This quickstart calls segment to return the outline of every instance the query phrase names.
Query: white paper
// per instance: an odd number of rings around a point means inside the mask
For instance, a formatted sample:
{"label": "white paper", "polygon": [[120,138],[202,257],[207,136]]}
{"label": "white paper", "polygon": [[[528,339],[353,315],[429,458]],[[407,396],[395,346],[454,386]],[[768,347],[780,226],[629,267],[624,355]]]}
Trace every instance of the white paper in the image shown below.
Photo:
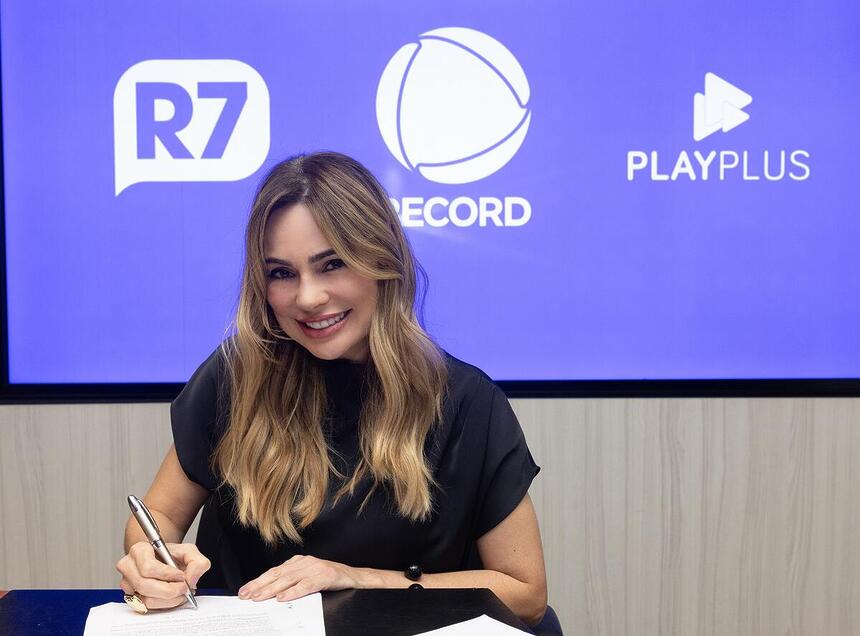
{"label": "white paper", "polygon": [[527,633],[523,631],[510,626],[486,615],[483,615],[476,618],[458,623],[434,630],[415,635],[417,636],[518,636]]}
{"label": "white paper", "polygon": [[205,636],[209,635],[228,636],[279,636],[285,634],[295,634],[303,636],[325,636],[321,594],[317,593],[293,601],[283,602],[272,599],[258,602],[231,596],[196,596],[200,608],[196,610],[187,605],[166,611],[151,611],[145,615],[137,614],[126,603],[109,603],[92,608],[88,615],[84,636]]}

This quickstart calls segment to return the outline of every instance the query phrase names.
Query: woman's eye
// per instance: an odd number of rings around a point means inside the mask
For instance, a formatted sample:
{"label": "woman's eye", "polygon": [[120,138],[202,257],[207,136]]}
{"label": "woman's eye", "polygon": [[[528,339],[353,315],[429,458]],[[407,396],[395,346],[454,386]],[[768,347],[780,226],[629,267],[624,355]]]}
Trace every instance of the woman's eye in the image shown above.
{"label": "woman's eye", "polygon": [[342,268],[346,266],[342,259],[334,259],[327,261],[322,271],[330,271]]}
{"label": "woman's eye", "polygon": [[289,279],[294,277],[294,274],[288,270],[284,268],[275,268],[268,273],[268,277],[271,279],[281,280],[282,279]]}

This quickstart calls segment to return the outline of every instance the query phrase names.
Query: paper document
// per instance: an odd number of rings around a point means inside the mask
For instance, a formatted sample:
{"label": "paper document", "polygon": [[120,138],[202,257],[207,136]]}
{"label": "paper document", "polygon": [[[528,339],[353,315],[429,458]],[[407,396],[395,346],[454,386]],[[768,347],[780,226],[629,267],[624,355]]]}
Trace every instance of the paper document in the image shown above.
{"label": "paper document", "polygon": [[228,636],[278,636],[286,634],[306,636],[325,636],[321,594],[317,593],[293,601],[280,602],[275,599],[257,602],[230,596],[197,596],[199,610],[186,606],[164,611],[151,611],[145,615],[137,614],[126,603],[108,603],[91,609],[87,619],[84,636],[166,636],[183,635],[204,636],[209,635]]}
{"label": "paper document", "polygon": [[490,617],[485,614],[476,618],[458,623],[434,630],[415,635],[418,636],[519,636],[527,633],[517,629]]}

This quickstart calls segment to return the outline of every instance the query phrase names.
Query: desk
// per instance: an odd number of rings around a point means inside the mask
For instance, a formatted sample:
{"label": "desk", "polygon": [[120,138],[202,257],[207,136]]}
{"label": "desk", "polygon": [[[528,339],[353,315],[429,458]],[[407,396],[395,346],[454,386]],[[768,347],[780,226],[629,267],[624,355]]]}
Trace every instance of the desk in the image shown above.
{"label": "desk", "polygon": [[[349,590],[322,593],[326,632],[326,636],[407,636],[473,618],[484,614],[520,629],[528,630],[527,626],[521,621],[488,589],[447,589],[385,590]],[[82,634],[90,607],[109,602],[122,602],[122,593],[117,589],[105,590],[13,590],[0,600],[0,634],[6,636],[40,634],[55,636]],[[215,590],[201,590],[200,594],[218,594]]]}

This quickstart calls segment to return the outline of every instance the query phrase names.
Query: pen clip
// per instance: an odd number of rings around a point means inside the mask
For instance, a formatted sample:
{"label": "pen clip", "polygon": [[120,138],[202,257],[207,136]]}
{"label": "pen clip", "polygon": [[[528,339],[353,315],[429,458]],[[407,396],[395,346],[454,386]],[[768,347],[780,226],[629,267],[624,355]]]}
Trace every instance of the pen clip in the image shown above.
{"label": "pen clip", "polygon": [[143,500],[138,499],[138,503],[140,504],[142,511],[146,516],[149,521],[158,534],[161,535],[160,530],[154,518],[151,514]]}

